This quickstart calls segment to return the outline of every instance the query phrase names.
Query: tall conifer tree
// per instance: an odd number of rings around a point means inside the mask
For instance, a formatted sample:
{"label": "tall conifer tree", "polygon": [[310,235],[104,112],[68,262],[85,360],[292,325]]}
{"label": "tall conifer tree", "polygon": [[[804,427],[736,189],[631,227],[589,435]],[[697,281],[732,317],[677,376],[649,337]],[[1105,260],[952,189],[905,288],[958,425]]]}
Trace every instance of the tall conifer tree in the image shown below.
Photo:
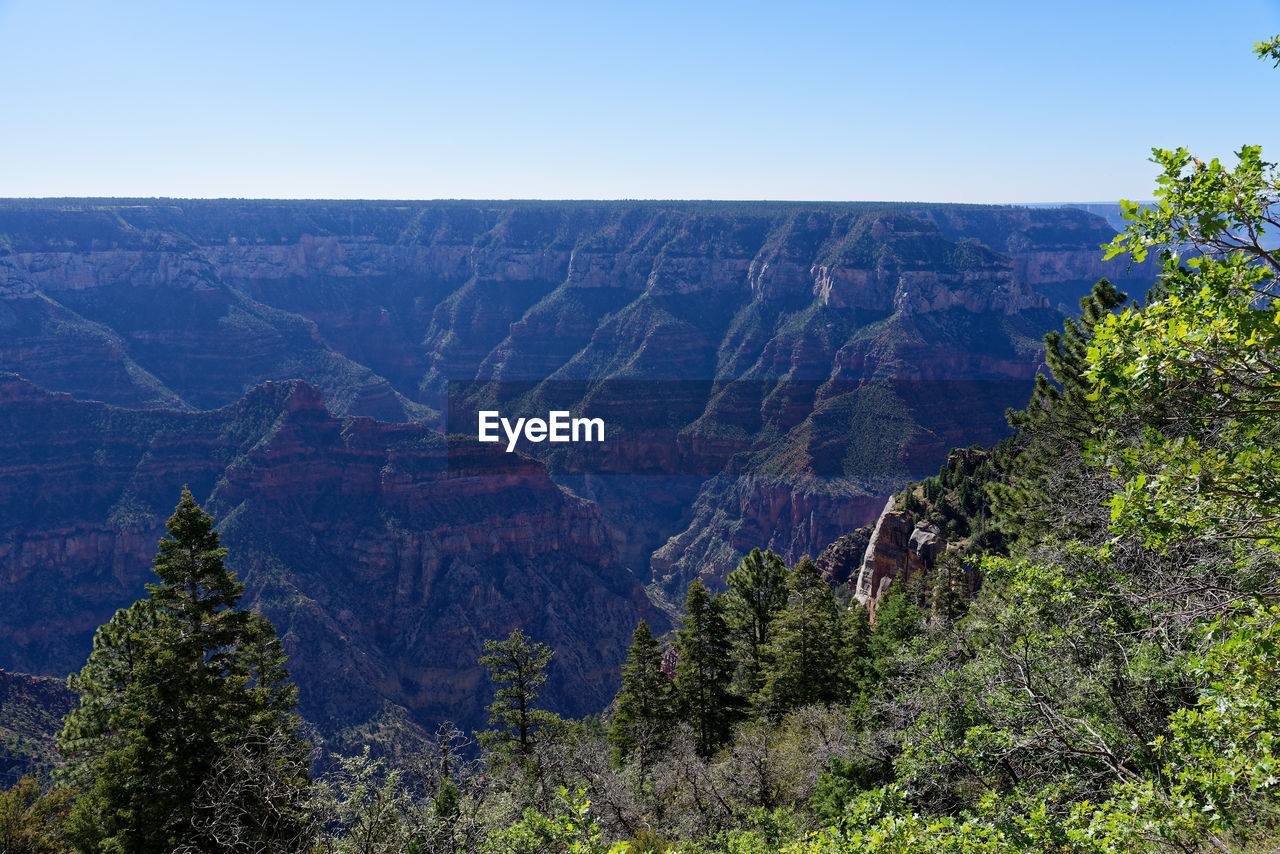
{"label": "tall conifer tree", "polygon": [[[288,682],[284,654],[268,620],[237,607],[244,587],[225,566],[213,523],[185,487],[153,565],[160,582],[147,587],[151,597],[120,611],[98,631],[88,663],[69,685],[81,695],[80,705],[67,716],[58,744],[66,758],[65,779],[81,791],[71,821],[73,838],[79,850],[168,854],[175,849],[212,850],[217,847],[208,830],[234,813],[239,838],[286,851],[305,837],[308,746],[296,734],[296,689]],[[225,781],[237,772],[226,761],[234,751],[244,761],[247,746],[262,745],[271,758],[265,763],[250,758],[244,773],[269,773],[285,796],[265,811],[249,803],[225,803],[207,784],[215,777]],[[244,787],[229,786],[244,795]]]}
{"label": "tall conifer tree", "polygon": [[1087,351],[1093,340],[1095,327],[1114,309],[1124,304],[1128,297],[1104,278],[1095,283],[1091,293],[1080,300],[1082,314],[1078,320],[1065,319],[1063,331],[1045,334],[1045,359],[1054,380],[1038,373],[1031,400],[1024,410],[1008,410],[1008,423],[1018,431],[1014,446],[1018,451],[1010,466],[1018,476],[990,485],[994,511],[1004,532],[1032,541],[1075,515],[1064,513],[1058,499],[1069,490],[1066,480],[1090,475],[1082,460],[1083,450],[1098,427],[1096,408],[1087,399],[1092,384],[1086,375],[1088,368]]}
{"label": "tall conifer tree", "polygon": [[786,606],[774,621],[773,638],[768,647],[769,665],[762,697],[771,713],[779,713],[804,705],[836,702],[848,696],[850,676],[845,647],[847,636],[845,621],[830,588],[812,560],[806,557],[793,569],[788,582],[789,596]]}
{"label": "tall conifer tree", "polygon": [[739,647],[739,690],[746,696],[750,696],[762,687],[765,662],[765,651],[770,639],[770,626],[787,602],[787,569],[781,557],[770,550],[762,552],[757,548],[752,550],[727,577],[728,590],[725,595],[727,616]]}
{"label": "tall conifer tree", "polygon": [[663,670],[663,652],[643,619],[633,633],[633,640],[622,673],[622,686],[616,698],[616,710],[610,726],[609,737],[619,761],[633,755],[639,758],[642,774],[648,769],[652,755],[666,745],[675,719],[674,697],[671,680]]}
{"label": "tall conifer tree", "polygon": [[547,680],[546,670],[555,652],[547,646],[532,640],[518,627],[505,640],[486,640],[480,662],[489,671],[490,677],[497,687],[494,700],[487,708],[494,729],[482,734],[485,744],[508,744],[519,756],[527,758],[532,753],[535,733],[540,723],[545,721],[547,714],[536,709],[534,705],[539,692]]}
{"label": "tall conifer tree", "polygon": [[682,626],[678,633],[675,684],[679,713],[695,728],[699,752],[707,757],[728,739],[738,705],[729,688],[733,672],[728,627],[723,614],[724,607],[720,598],[712,596],[700,579],[690,583]]}

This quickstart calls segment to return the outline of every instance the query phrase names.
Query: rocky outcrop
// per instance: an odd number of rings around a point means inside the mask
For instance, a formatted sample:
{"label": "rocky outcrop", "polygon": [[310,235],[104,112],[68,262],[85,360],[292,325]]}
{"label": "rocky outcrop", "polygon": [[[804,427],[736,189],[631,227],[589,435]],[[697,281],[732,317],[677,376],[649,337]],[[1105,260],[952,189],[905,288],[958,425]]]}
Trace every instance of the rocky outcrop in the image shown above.
{"label": "rocky outcrop", "polygon": [[869,525],[851,533],[843,535],[824,549],[817,559],[816,564],[824,579],[834,586],[846,586],[851,589],[856,586],[857,578],[874,527]]}
{"label": "rocky outcrop", "polygon": [[[948,551],[948,544],[937,526],[926,521],[916,521],[910,512],[895,509],[895,502],[891,496],[868,535],[862,538],[866,544],[856,571],[850,577],[850,586],[857,601],[867,608],[873,623],[878,605],[895,584],[901,589],[914,589],[919,592],[921,606],[931,607],[928,593],[937,582],[940,560]],[[959,571],[959,575],[945,573],[947,585],[958,585],[973,597],[981,584],[981,575],[973,566],[963,561],[958,561],[950,565],[950,572]],[[829,556],[823,556],[835,568],[848,564],[848,547],[839,550],[834,543]]]}
{"label": "rocky outcrop", "polygon": [[906,562],[906,536],[900,525],[902,513],[894,515],[895,499],[891,496],[876,519],[857,574],[854,589],[857,600],[867,607],[876,596],[878,581],[891,573],[895,575]]}
{"label": "rocky outcrop", "polygon": [[908,574],[910,574],[912,565],[916,565],[924,572],[930,571],[936,564],[937,558],[946,548],[947,543],[941,536],[941,531],[936,525],[926,522],[918,522],[908,540],[908,552],[911,557],[908,561]]}
{"label": "rocky outcrop", "polygon": [[905,584],[913,578],[919,578],[924,582],[935,567],[937,559],[946,550],[946,543],[937,527],[926,522],[915,523],[911,513],[895,509],[894,499],[890,498],[876,522],[864,552],[854,587],[855,598],[869,611],[873,621],[877,604],[896,581]]}

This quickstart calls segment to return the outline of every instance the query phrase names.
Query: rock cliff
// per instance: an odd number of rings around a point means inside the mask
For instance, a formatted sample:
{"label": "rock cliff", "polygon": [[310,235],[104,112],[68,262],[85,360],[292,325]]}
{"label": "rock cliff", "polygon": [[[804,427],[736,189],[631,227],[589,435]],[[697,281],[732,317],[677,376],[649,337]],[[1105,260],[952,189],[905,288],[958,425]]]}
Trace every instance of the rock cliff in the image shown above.
{"label": "rock cliff", "polygon": [[[878,605],[896,582],[900,587],[917,581],[922,592],[930,586],[940,556],[947,550],[948,544],[939,527],[926,521],[917,521],[910,512],[896,509],[895,500],[891,496],[864,541],[865,546],[856,568],[851,566],[849,547],[837,548],[842,544],[840,540],[822,555],[830,572],[845,571],[856,600],[867,609],[873,622]],[[981,579],[970,568],[964,568],[964,580],[970,594],[975,593]]]}
{"label": "rock cliff", "polygon": [[817,559],[815,563],[825,579],[834,586],[845,586],[852,589],[856,586],[857,579],[873,529],[873,525],[866,525],[853,532],[844,535],[834,541],[824,549]]}

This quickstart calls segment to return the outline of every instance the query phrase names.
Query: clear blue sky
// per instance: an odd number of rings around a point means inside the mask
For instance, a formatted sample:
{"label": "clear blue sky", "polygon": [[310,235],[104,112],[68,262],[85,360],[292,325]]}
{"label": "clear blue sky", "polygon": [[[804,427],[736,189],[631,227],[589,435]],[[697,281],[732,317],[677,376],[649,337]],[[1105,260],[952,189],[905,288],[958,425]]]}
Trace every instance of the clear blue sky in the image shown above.
{"label": "clear blue sky", "polygon": [[1184,145],[1201,157],[1228,156],[1246,142],[1280,160],[1280,73],[1250,54],[1252,43],[1280,32],[1280,0],[1113,2],[713,2],[379,2],[0,0],[0,196],[103,196],[410,198],[693,198],[1037,202],[1150,198],[1154,171],[1146,161],[1151,147]]}

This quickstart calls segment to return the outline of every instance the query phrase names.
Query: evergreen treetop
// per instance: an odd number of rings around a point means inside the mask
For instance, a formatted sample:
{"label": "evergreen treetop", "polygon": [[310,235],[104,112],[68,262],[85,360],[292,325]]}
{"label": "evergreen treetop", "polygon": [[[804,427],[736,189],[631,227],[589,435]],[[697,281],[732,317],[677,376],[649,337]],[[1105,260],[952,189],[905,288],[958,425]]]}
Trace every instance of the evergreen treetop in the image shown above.
{"label": "evergreen treetop", "polygon": [[[268,620],[238,608],[243,589],[222,561],[224,554],[211,520],[185,488],[154,563],[160,583],[147,586],[151,596],[117,612],[98,632],[88,663],[68,684],[81,695],[80,705],[67,716],[58,744],[67,761],[63,777],[81,791],[70,819],[71,837],[81,851],[169,852],[183,845],[206,851],[213,843],[212,828],[235,815],[240,838],[276,843],[283,852],[307,820],[301,805],[307,785],[308,746],[296,734],[296,689],[289,683],[284,654]],[[267,812],[224,801],[228,791],[244,793],[235,776],[262,772],[263,767],[282,785],[284,807]],[[265,765],[249,756],[260,749],[271,751]],[[208,781],[219,779],[226,787],[215,792]]]}
{"label": "evergreen treetop", "polygon": [[674,683],[680,713],[694,727],[699,752],[705,756],[710,755],[728,739],[737,706],[730,687],[734,666],[732,659],[728,626],[724,617],[724,606],[721,597],[714,597],[699,579],[690,584],[686,599],[683,626],[678,632],[677,651],[678,658]]}
{"label": "evergreen treetop", "polygon": [[663,670],[663,652],[645,621],[641,620],[633,634],[633,642],[622,670],[622,686],[616,698],[617,705],[609,730],[609,739],[614,747],[616,759],[620,761],[637,752],[643,767],[647,768],[650,755],[666,744],[675,719],[674,701],[671,680]]}

